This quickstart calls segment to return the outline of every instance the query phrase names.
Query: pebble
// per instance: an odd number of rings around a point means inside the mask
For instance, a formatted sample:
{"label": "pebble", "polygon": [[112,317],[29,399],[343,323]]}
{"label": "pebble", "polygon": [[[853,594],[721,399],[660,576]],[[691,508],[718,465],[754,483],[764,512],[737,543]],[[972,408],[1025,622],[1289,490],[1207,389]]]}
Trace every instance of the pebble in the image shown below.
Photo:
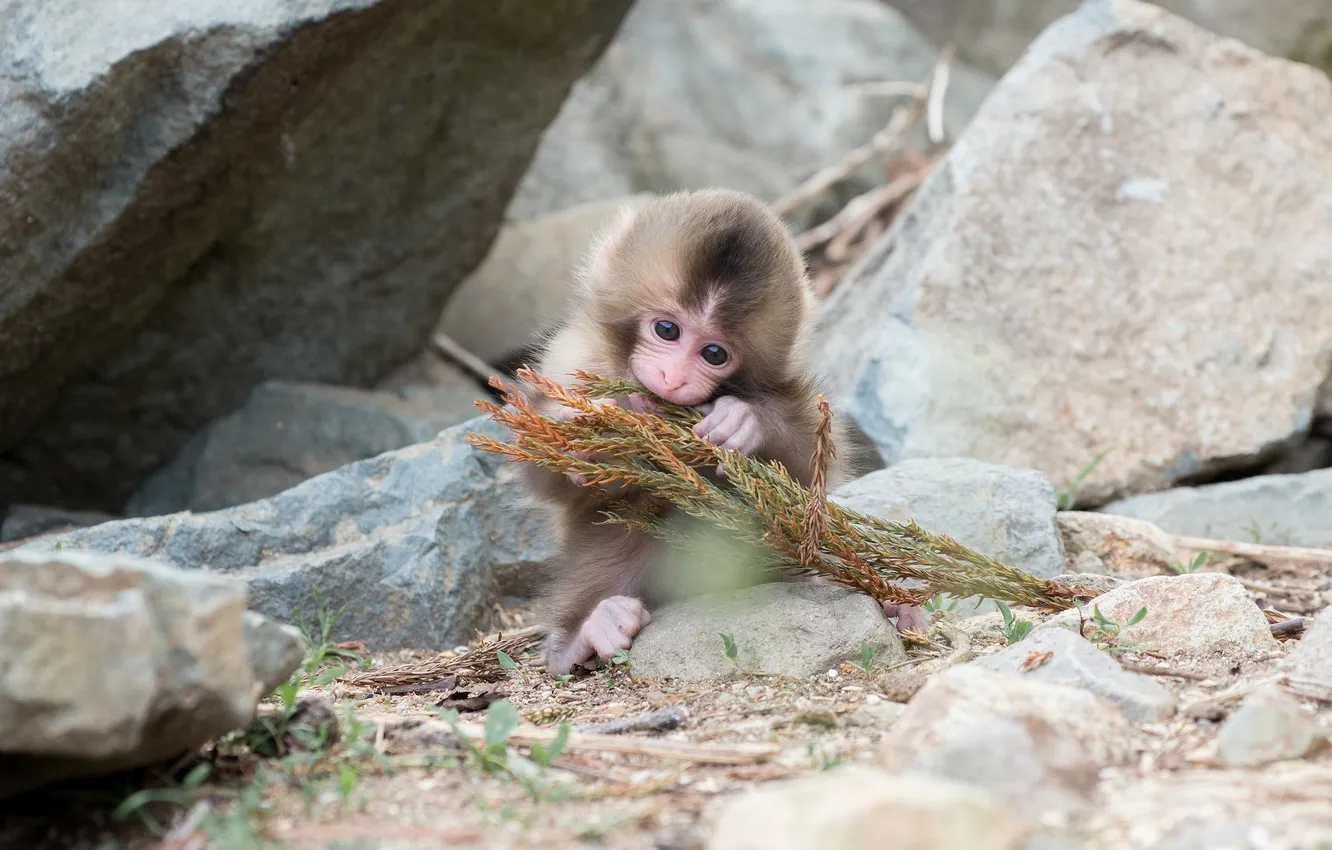
{"label": "pebble", "polygon": [[1316,721],[1303,709],[1297,700],[1275,686],[1268,686],[1249,695],[1225,723],[1218,736],[1218,756],[1221,763],[1231,767],[1254,767],[1277,761],[1302,758],[1327,741]]}

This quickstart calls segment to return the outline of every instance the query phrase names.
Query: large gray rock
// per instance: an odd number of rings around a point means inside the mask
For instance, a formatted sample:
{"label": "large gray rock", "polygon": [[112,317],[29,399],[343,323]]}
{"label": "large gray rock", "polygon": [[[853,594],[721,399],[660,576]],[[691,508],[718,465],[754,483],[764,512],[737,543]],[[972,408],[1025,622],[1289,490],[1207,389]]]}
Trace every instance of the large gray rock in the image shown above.
{"label": "large gray rock", "polygon": [[1109,452],[1080,488],[1083,504],[1095,504],[1261,459],[1308,431],[1315,413],[1332,358],[1332,291],[1324,272],[1332,263],[1332,140],[1332,81],[1310,67],[1271,59],[1135,0],[1090,2],[1049,29],[1003,80],[882,242],[872,249],[827,301],[819,358],[838,365],[837,390],[888,463],[921,456],[968,456],[1041,471],[1062,487],[1101,452]]}
{"label": "large gray rock", "polygon": [[[1200,572],[1185,575],[1148,577],[1119,587],[1089,602],[1081,615],[1075,608],[1059,613],[1035,628],[1033,636],[1049,629],[1082,630],[1089,637],[1096,627],[1093,617],[1097,608],[1105,617],[1122,627],[1117,636],[1104,635],[1097,641],[1108,646],[1118,642],[1125,646],[1136,644],[1167,656],[1218,671],[1244,658],[1276,651],[1280,645],[1272,635],[1266,618],[1237,579],[1225,574]],[[1148,611],[1142,620],[1129,627],[1128,623],[1144,606]]]}
{"label": "large gray rock", "polygon": [[1302,474],[1261,476],[1199,487],[1182,487],[1116,501],[1102,507],[1103,512],[1145,520],[1175,534],[1281,545],[1316,547],[1332,546],[1332,468]]}
{"label": "large gray rock", "polygon": [[102,773],[156,762],[177,755],[250,722],[259,700],[267,696],[302,663],[304,644],[299,631],[246,611],[245,584],[228,578],[179,570],[141,559],[67,552],[48,554],[9,553],[0,557],[0,637],[5,657],[0,669],[0,795],[16,793],[61,778]]}
{"label": "large gray rock", "polygon": [[[1056,524],[1056,494],[1053,486],[1040,473],[1027,469],[1014,469],[965,458],[910,460],[864,476],[836,489],[830,498],[858,512],[898,522],[912,520],[929,532],[948,535],[966,546],[1005,564],[1048,579],[1065,571],[1065,561]],[[965,616],[993,611],[993,605],[976,599],[960,604],[958,611]]]}
{"label": "large gray rock", "polygon": [[1031,826],[986,791],[947,779],[930,777],[898,777],[860,765],[849,765],[821,774],[763,785],[728,802],[719,814],[707,844],[707,850],[867,850],[889,847],[916,850],[1018,850]]}
{"label": "large gray rock", "polygon": [[122,520],[34,541],[16,551],[80,550],[134,554],[158,559],[182,568],[220,572],[242,577],[248,583],[250,607],[283,622],[314,621],[317,597],[330,609],[347,608],[336,629],[336,639],[364,639],[374,649],[449,647],[470,638],[492,590],[519,583],[553,554],[553,538],[537,512],[525,508],[517,467],[467,445],[462,438],[471,429],[504,440],[508,431],[484,418],[443,431],[435,440],[363,460],[309,480],[272,498],[217,512]]}
{"label": "large gray rock", "polygon": [[1110,703],[1083,690],[985,670],[968,664],[938,673],[911,699],[903,715],[886,734],[878,760],[894,772],[926,773],[984,787],[1026,817],[1037,819],[1050,814],[1064,815],[1082,808],[1095,797],[1101,768],[1121,763],[1128,756],[1127,725],[1121,713]]}
{"label": "large gray rock", "polygon": [[540,334],[558,323],[563,316],[576,270],[590,250],[593,236],[609,225],[621,207],[638,207],[653,196],[645,192],[637,195],[590,202],[531,220],[509,223],[501,231],[484,263],[456,289],[449,299],[440,323],[440,330],[485,361],[498,363],[539,340]]}
{"label": "large gray rock", "polygon": [[[589,201],[632,194],[719,186],[740,189],[772,201],[818,169],[839,160],[847,151],[864,143],[884,125],[898,101],[855,90],[857,82],[925,79],[939,52],[891,8],[876,0],[639,0],[593,72],[579,82],[548,133],[509,211],[513,218],[524,219]],[[946,127],[955,134],[972,115],[994,80],[959,63],[953,68],[945,115]]]}
{"label": "large gray rock", "polygon": [[572,83],[594,62],[630,4],[627,0],[583,0],[551,6],[511,0],[493,4],[391,0],[209,0],[181,3],[9,0],[0,14],[0,246],[0,393],[0,506],[16,500],[116,510],[149,473],[170,459],[201,425],[240,406],[252,386],[267,378],[368,385],[416,350],[434,325],[448,293],[485,255],[515,185]]}
{"label": "large gray rock", "polygon": [[[1080,0],[1022,0],[1018,2],[996,2],[992,0],[888,0],[935,42],[958,44],[959,54],[972,64],[998,75],[1007,70],[1039,33],[1058,18],[1077,9]],[[1267,0],[1261,4],[1248,0],[1157,0],[1157,4],[1217,33],[1239,39],[1267,53],[1308,62],[1326,70],[1332,67],[1332,14],[1325,0]]]}
{"label": "large gray rock", "polygon": [[821,673],[845,661],[859,662],[863,640],[875,650],[876,664],[891,665],[906,658],[900,637],[871,597],[839,587],[804,583],[770,583],[748,588],[701,595],[652,610],[652,619],[635,640],[629,655],[634,674],[650,678],[670,678],[690,682],[714,682],[744,675],[725,654],[721,633],[730,633],[736,642],[738,666],[745,671],[805,677]]}
{"label": "large gray rock", "polygon": [[[1126,671],[1109,655],[1085,639],[1067,630],[1053,629],[1036,633],[997,653],[971,662],[975,666],[1036,681],[1082,688],[1117,705],[1126,718],[1135,722],[1158,722],[1169,718],[1174,712],[1174,696],[1151,677]],[[1049,652],[1051,657],[1033,669],[1025,670],[1031,655]]]}
{"label": "large gray rock", "polygon": [[272,496],[307,479],[356,461],[432,439],[441,430],[476,417],[473,402],[486,394],[474,382],[455,370],[451,381],[406,393],[270,381],[255,388],[243,408],[209,426],[191,441],[173,462],[152,477],[126,505],[128,516],[149,516],[188,510],[199,512],[234,506]]}

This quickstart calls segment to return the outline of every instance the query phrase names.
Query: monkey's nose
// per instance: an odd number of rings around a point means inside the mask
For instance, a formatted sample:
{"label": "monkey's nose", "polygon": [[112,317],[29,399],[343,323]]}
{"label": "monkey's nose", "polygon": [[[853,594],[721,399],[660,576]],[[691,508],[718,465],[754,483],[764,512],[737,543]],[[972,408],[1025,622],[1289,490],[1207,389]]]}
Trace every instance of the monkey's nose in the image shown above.
{"label": "monkey's nose", "polygon": [[685,379],[683,375],[672,375],[663,370],[661,376],[664,388],[668,390],[675,390],[684,385]]}

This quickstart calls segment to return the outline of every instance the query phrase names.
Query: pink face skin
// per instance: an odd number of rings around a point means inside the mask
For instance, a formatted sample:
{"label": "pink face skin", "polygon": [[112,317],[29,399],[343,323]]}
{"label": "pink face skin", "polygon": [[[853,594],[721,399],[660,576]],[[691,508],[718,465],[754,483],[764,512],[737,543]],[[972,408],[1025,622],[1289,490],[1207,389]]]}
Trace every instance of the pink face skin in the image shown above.
{"label": "pink face skin", "polygon": [[681,312],[654,314],[644,317],[639,330],[639,338],[630,359],[630,368],[635,378],[653,394],[670,402],[684,406],[696,406],[710,399],[718,385],[740,368],[739,359],[717,327],[711,325],[706,314]]}

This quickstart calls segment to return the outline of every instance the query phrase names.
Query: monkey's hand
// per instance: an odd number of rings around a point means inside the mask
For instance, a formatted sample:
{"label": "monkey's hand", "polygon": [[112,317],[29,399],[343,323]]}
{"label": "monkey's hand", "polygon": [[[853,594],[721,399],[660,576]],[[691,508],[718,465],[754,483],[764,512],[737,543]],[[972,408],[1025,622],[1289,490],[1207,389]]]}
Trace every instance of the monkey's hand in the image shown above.
{"label": "monkey's hand", "polygon": [[701,405],[697,408],[705,417],[693,427],[694,433],[702,439],[748,456],[753,454],[763,442],[764,433],[756,407],[748,402],[732,396],[722,396],[712,403]]}
{"label": "monkey's hand", "polygon": [[576,665],[586,664],[594,658],[609,659],[620,649],[628,649],[637,633],[650,622],[650,615],[643,603],[634,597],[616,596],[602,600],[581,625],[578,632],[564,648],[553,651],[547,658],[547,669],[553,675],[564,675]]}

